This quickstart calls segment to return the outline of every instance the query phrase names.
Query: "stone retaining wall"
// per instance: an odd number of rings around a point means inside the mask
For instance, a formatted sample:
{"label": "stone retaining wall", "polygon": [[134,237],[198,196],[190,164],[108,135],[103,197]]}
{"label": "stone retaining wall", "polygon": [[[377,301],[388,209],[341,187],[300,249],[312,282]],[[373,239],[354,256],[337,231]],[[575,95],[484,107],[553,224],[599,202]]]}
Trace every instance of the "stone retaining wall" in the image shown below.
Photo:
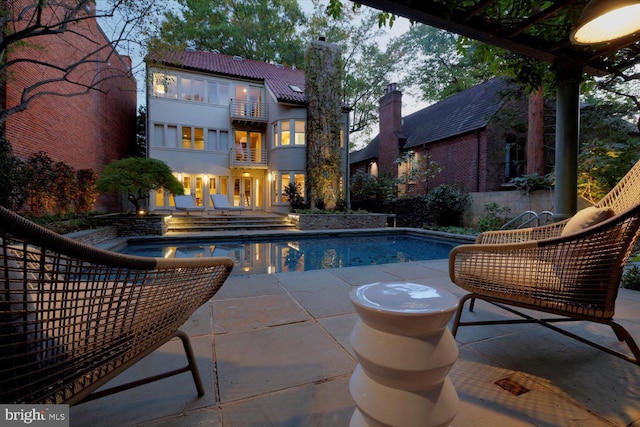
{"label": "stone retaining wall", "polygon": [[94,246],[96,246],[103,242],[117,238],[117,228],[112,226],[111,226],[94,229],[85,230],[68,234],[65,236],[77,241]]}
{"label": "stone retaining wall", "polygon": [[116,214],[112,215],[106,215],[102,218],[112,227],[117,228],[117,237],[126,236],[145,236],[154,235],[163,236],[167,231],[170,216],[154,215],[147,215],[143,216],[135,215],[125,215]]}
{"label": "stone retaining wall", "polygon": [[387,227],[387,218],[390,216],[386,214],[288,214],[289,218],[294,225],[300,230],[335,229],[381,228]]}

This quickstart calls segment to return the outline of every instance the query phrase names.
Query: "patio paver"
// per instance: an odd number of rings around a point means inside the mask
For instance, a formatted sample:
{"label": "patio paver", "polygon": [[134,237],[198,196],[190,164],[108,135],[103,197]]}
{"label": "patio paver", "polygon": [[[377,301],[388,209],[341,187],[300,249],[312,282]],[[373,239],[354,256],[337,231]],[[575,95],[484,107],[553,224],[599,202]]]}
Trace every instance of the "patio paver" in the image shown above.
{"label": "patio paver", "polygon": [[[207,393],[203,398],[198,398],[190,375],[184,374],[71,408],[71,426],[110,426],[114,425],[248,427],[322,427],[347,426],[354,408],[348,387],[349,379],[356,363],[348,340],[356,318],[347,294],[354,286],[377,281],[402,280],[438,287],[462,296],[462,291],[449,282],[447,260],[439,260],[308,272],[231,277],[211,303],[198,310],[183,328],[192,338]],[[457,332],[461,355],[449,374],[460,398],[460,409],[451,426],[494,427],[501,424],[515,427],[546,426],[640,426],[640,367],[621,360],[541,327],[533,325],[502,325],[497,326],[463,327]],[[116,380],[121,381],[169,364],[181,366],[184,362],[179,342],[171,342]],[[640,341],[640,292],[621,289],[616,317]],[[594,324],[571,324],[570,328],[595,336],[608,345],[619,345],[611,331]],[[507,378],[530,390],[517,396],[496,385],[495,381]],[[465,312],[463,316],[485,317],[497,309],[478,301],[474,313]]]}

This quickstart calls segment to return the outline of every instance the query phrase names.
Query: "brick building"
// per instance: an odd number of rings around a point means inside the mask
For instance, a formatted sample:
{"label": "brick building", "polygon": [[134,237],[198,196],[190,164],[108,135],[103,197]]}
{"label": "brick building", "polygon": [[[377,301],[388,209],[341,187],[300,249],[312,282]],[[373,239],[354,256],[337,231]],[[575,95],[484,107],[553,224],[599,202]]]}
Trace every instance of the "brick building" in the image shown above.
{"label": "brick building", "polygon": [[[461,92],[403,118],[401,114],[402,95],[395,84],[389,84],[379,102],[380,132],[366,147],[350,154],[350,175],[360,172],[383,176],[398,177],[399,166],[396,160],[404,153],[409,152],[416,161],[427,154],[443,169],[430,183],[430,188],[443,184],[451,184],[460,189],[473,192],[498,190],[513,177],[523,175],[527,113],[525,96],[507,96],[515,94],[513,86],[503,79],[496,78]],[[414,194],[421,191],[414,185],[410,184],[399,188],[403,193]]]}
{"label": "brick building", "polygon": [[[28,44],[10,52],[8,58],[19,62],[9,68],[9,78],[2,88],[5,110],[19,104],[24,91],[36,84],[29,94],[45,92],[60,94],[37,96],[29,104],[26,110],[12,114],[5,123],[6,136],[16,156],[25,159],[40,151],[44,151],[56,162],[63,162],[75,169],[91,169],[99,174],[107,162],[128,156],[131,143],[135,137],[137,98],[135,80],[131,73],[131,61],[129,57],[121,56],[111,48],[106,48],[110,43],[95,18],[79,20],[72,32],[68,31],[57,35],[49,35],[30,38]],[[55,68],[27,61],[34,58],[46,64],[65,67],[88,55],[89,59],[68,75],[81,85],[61,81],[44,84],[38,84],[50,79],[58,79],[65,75]],[[95,208],[116,209],[115,200],[100,197]],[[19,13],[20,7],[32,2],[12,2],[13,13]],[[97,88],[80,95],[67,96],[85,91],[84,85]],[[14,21],[18,27],[23,23]],[[51,13],[50,8],[45,8],[46,12]],[[88,8],[86,13],[94,13]]]}

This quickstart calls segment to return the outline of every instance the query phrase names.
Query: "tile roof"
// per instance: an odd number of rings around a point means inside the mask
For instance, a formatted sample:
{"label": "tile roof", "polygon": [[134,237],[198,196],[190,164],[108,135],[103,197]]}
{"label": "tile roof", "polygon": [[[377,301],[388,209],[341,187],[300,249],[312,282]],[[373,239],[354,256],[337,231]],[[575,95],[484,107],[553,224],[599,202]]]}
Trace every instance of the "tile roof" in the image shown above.
{"label": "tile roof", "polygon": [[[304,72],[298,69],[254,60],[211,52],[192,50],[168,50],[158,53],[150,53],[145,58],[146,63],[157,63],[162,65],[230,77],[244,78],[263,82],[270,88],[279,102],[306,103],[306,98],[304,94],[305,82]],[[296,91],[290,86],[297,86],[301,89],[302,93]]]}
{"label": "tile roof", "polygon": [[[452,137],[483,128],[487,125],[489,121],[497,112],[504,102],[503,95],[511,86],[507,79],[495,78],[461,92],[403,118],[402,133],[408,138],[404,148],[410,148]],[[378,157],[379,136],[376,136],[366,147],[350,154],[350,163],[353,163]]]}

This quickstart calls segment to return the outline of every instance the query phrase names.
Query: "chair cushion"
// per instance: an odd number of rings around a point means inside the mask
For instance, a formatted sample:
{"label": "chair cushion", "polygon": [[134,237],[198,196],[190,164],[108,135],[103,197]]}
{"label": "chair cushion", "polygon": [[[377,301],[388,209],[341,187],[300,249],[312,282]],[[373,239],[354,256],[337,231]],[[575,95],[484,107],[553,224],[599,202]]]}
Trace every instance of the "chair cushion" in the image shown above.
{"label": "chair cushion", "polygon": [[562,231],[561,235],[564,236],[578,232],[611,218],[616,214],[611,208],[600,208],[593,206],[581,210],[574,215],[567,223]]}
{"label": "chair cushion", "polygon": [[526,295],[539,297],[546,293],[545,288],[557,289],[560,285],[560,281],[553,264],[546,262],[514,255],[486,252],[478,252],[465,259],[460,263],[456,272],[456,282],[460,281],[463,288],[476,292],[483,293],[480,289],[484,289],[493,293],[504,293],[504,295]]}

